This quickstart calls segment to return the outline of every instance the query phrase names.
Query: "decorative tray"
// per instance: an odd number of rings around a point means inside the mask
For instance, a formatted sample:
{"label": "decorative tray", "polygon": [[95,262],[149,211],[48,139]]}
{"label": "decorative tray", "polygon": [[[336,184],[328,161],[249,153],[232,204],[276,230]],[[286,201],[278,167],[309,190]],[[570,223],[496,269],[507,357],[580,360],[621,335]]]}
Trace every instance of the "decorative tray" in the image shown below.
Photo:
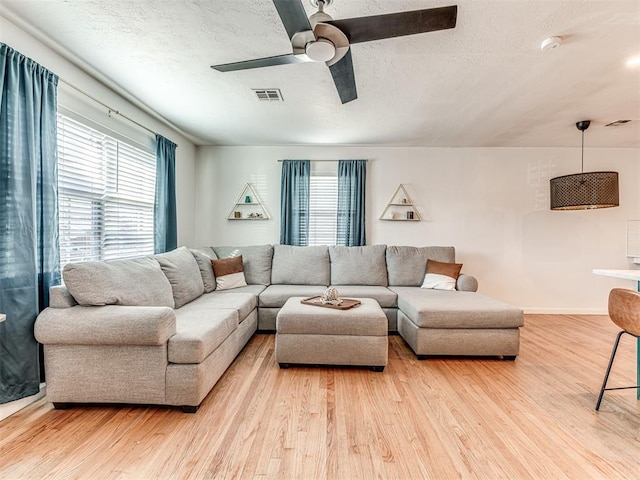
{"label": "decorative tray", "polygon": [[321,303],[322,297],[321,295],[307,298],[301,300],[301,303],[314,306],[329,308],[334,309],[345,310],[350,309],[357,306],[361,304],[361,301],[356,299],[342,298],[342,303],[339,305],[325,304]]}

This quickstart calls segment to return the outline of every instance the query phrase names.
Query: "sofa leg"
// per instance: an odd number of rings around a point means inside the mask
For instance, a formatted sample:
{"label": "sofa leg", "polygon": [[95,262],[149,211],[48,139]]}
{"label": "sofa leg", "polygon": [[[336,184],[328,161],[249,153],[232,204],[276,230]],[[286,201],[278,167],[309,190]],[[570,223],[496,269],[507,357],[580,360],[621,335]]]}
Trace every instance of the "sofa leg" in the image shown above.
{"label": "sofa leg", "polygon": [[64,410],[68,409],[72,407],[72,405],[71,403],[63,402],[53,402],[53,407],[58,410]]}
{"label": "sofa leg", "polygon": [[502,359],[510,361],[515,361],[517,357],[517,355],[506,355],[502,357],[504,358]]}
{"label": "sofa leg", "polygon": [[375,372],[383,372],[385,367],[386,366],[372,366],[371,369]]}
{"label": "sofa leg", "polygon": [[279,367],[282,369],[286,369],[290,367],[290,364],[288,363],[279,363]]}
{"label": "sofa leg", "polygon": [[427,360],[429,357],[429,355],[426,355],[416,354],[418,360]]}
{"label": "sofa leg", "polygon": [[193,406],[187,405],[181,407],[183,412],[186,413],[192,413],[190,414],[196,413],[199,407],[199,405]]}

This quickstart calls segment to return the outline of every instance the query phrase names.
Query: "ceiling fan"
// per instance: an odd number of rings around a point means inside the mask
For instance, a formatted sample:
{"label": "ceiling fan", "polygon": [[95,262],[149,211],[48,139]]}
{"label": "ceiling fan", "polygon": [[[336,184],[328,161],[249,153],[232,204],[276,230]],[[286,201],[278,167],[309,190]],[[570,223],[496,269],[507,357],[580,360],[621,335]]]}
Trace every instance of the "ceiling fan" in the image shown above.
{"label": "ceiling fan", "polygon": [[339,20],[334,20],[324,12],[324,7],[330,5],[333,0],[310,0],[311,4],[318,7],[318,11],[308,19],[301,0],[272,0],[275,6],[292,43],[293,53],[257,59],[212,66],[213,69],[224,72],[311,61],[324,62],[329,68],[342,103],[347,103],[357,98],[357,93],[350,47],[352,44],[454,28],[456,24],[457,6],[450,6]]}

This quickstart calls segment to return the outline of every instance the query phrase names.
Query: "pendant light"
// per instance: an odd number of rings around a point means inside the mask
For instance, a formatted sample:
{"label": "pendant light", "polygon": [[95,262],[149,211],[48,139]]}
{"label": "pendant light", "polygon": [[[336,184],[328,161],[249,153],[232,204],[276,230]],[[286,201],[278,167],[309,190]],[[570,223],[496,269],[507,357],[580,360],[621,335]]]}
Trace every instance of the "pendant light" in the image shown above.
{"label": "pendant light", "polygon": [[550,204],[551,210],[577,210],[607,208],[619,206],[618,173],[610,171],[592,172],[584,172],[584,131],[591,125],[589,120],[576,122],[576,128],[582,132],[582,173],[555,177],[550,180]]}

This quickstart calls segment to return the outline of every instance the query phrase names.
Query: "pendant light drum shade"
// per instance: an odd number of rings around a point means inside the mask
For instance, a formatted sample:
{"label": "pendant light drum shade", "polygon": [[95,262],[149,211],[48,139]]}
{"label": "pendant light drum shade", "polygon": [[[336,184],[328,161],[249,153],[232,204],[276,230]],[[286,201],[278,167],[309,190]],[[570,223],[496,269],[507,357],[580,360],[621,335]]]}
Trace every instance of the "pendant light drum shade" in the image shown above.
{"label": "pendant light drum shade", "polygon": [[604,171],[602,172],[591,172],[567,175],[554,178],[550,180],[550,188],[551,210],[576,210],[606,208],[619,206],[618,172]]}
{"label": "pendant light drum shade", "polygon": [[581,173],[555,177],[550,180],[550,210],[580,210],[606,208],[619,206],[618,173],[610,171],[592,172],[584,172],[584,131],[589,128],[591,122],[587,120],[576,122],[576,127],[582,134],[582,146],[581,150],[582,164]]}

